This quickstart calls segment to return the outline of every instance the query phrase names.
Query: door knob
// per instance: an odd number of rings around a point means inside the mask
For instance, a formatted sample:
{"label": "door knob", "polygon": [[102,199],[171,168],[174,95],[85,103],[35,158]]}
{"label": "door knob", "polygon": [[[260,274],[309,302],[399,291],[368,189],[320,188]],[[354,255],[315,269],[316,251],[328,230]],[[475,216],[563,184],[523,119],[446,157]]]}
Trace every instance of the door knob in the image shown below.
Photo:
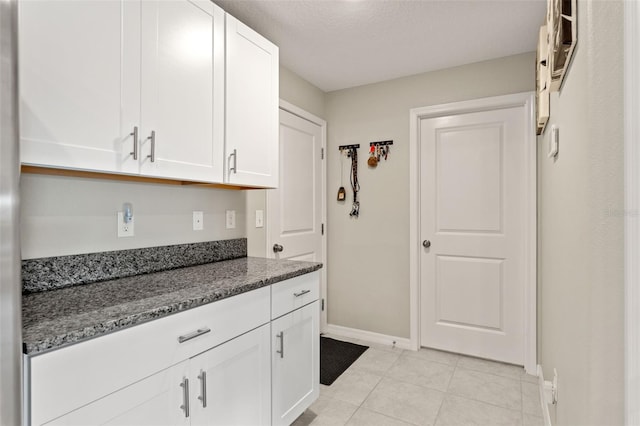
{"label": "door knob", "polygon": [[[429,248],[431,246],[431,242],[428,240],[423,240],[422,244],[424,248]],[[274,249],[275,251],[275,248]]]}
{"label": "door knob", "polygon": [[277,244],[274,244],[273,249],[274,253],[282,252],[283,250],[283,246],[279,244],[275,243]]}

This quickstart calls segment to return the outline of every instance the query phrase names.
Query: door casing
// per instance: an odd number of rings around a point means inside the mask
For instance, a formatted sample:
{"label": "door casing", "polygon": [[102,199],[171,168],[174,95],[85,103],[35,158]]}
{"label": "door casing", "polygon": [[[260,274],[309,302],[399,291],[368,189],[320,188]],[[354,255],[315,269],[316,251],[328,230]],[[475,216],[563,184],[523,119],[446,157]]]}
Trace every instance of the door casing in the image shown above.
{"label": "door casing", "polygon": [[410,255],[410,340],[412,349],[416,350],[420,348],[420,234],[420,119],[523,106],[525,127],[525,179],[527,191],[526,197],[525,240],[525,254],[524,258],[526,275],[523,309],[524,315],[524,366],[527,373],[536,375],[537,361],[537,213],[537,174],[535,124],[535,95],[532,91],[514,94],[410,109],[410,153],[409,157],[410,225],[409,251]]}

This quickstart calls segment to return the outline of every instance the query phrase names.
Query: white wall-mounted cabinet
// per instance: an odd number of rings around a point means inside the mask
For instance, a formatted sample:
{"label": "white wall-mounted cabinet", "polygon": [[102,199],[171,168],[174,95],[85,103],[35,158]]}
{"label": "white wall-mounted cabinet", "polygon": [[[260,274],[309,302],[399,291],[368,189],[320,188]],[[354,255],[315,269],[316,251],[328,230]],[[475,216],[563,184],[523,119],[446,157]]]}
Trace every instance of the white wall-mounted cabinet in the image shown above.
{"label": "white wall-mounted cabinet", "polygon": [[74,0],[48,1],[33,0],[20,3],[20,32],[21,161],[27,165],[193,181],[264,187],[277,186],[278,146],[278,48],[208,0],[148,0],[95,2]]}
{"label": "white wall-mounted cabinet", "polygon": [[229,183],[241,185],[254,185],[268,187],[278,187],[278,181],[279,83],[279,52],[276,46],[227,13],[226,18],[226,74],[227,78],[226,125],[226,147],[228,164],[226,177]]}
{"label": "white wall-mounted cabinet", "polygon": [[155,177],[221,182],[223,175],[224,109],[224,12],[210,1],[124,1],[102,2],[70,1],[29,1],[20,3],[20,34],[21,161],[25,164],[113,173],[138,174]]}

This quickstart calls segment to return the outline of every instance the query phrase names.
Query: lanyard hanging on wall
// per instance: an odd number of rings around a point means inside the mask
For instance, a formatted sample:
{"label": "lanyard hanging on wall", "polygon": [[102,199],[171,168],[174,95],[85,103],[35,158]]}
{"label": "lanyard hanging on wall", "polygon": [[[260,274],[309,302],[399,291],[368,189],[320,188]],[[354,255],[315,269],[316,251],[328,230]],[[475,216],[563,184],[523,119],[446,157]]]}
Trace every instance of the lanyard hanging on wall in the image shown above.
{"label": "lanyard hanging on wall", "polygon": [[[359,144],[352,145],[343,145],[338,147],[341,153],[345,150],[347,150],[347,156],[351,159],[350,178],[351,188],[353,192],[353,202],[350,217],[358,218],[359,214],[360,203],[357,198],[357,195],[360,189],[358,178],[357,150],[360,146]],[[338,194],[338,201],[344,200],[344,188],[340,187]]]}
{"label": "lanyard hanging on wall", "polygon": [[359,217],[359,212],[360,204],[357,199],[357,195],[360,189],[357,172],[357,148],[351,148],[349,155],[351,158],[351,173],[350,177],[351,185],[353,192],[353,202],[352,209],[350,213],[350,217]]}

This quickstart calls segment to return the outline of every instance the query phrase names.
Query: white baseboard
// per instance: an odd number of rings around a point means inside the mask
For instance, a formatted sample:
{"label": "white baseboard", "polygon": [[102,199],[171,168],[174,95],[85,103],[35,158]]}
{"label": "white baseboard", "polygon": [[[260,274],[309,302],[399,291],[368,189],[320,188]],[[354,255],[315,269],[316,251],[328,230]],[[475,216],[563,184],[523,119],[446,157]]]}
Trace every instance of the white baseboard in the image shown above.
{"label": "white baseboard", "polygon": [[553,426],[551,421],[549,409],[545,399],[545,382],[541,365],[537,364],[537,373],[538,379],[540,400],[542,407],[543,419],[545,426]]}
{"label": "white baseboard", "polygon": [[401,349],[414,350],[409,338],[401,338],[368,331],[340,326],[331,324],[327,324],[326,333],[338,336],[354,339],[362,340],[368,342],[385,345],[392,346],[395,344],[395,346]]}

